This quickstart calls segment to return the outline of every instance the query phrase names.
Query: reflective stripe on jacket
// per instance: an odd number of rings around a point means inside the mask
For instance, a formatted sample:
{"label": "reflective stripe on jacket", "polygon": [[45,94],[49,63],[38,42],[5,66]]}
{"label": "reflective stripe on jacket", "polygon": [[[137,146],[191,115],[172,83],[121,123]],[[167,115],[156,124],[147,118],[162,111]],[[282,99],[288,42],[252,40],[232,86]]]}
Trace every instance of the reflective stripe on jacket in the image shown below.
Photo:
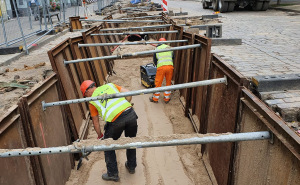
{"label": "reflective stripe on jacket", "polygon": [[[173,67],[173,61],[172,57],[173,55],[173,51],[167,51],[169,52],[164,52],[156,53],[157,61],[158,59],[157,64],[157,68],[163,66],[168,65],[172,65]],[[159,46],[156,49],[156,50],[165,49],[169,47],[171,47],[165,44],[163,44]]]}
{"label": "reflective stripe on jacket", "polygon": [[[89,103],[90,103],[96,107],[98,111],[100,116],[102,117],[104,121],[111,122],[115,117],[117,115],[121,112],[127,108],[131,106],[131,104],[123,97],[124,98],[119,98],[109,99],[102,102],[104,103],[101,103],[101,100],[90,101]],[[93,91],[92,97],[100,96],[106,93],[108,94],[112,94],[119,93],[119,91],[114,84],[110,83],[98,87],[94,92]]]}

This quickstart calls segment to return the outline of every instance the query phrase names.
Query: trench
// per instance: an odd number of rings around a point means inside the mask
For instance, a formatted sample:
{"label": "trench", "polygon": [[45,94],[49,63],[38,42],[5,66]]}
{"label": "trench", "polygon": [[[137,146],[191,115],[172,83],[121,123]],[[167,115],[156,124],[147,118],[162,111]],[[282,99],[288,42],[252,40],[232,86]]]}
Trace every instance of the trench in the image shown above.
{"label": "trench", "polygon": [[[165,37],[169,40],[178,40],[187,39],[188,43],[170,44],[174,46],[201,44],[201,48],[185,50],[175,52],[173,84],[175,84],[219,78],[226,76],[228,80],[228,85],[221,84],[173,91],[170,104],[164,104],[161,98],[158,104],[149,102],[149,95],[141,95],[133,97],[134,108],[139,116],[138,123],[138,136],[163,136],[198,133],[231,133],[264,131],[269,130],[274,133],[272,141],[266,140],[236,143],[220,143],[200,145],[172,146],[168,147],[137,149],[137,161],[138,165],[135,174],[129,174],[124,165],[126,159],[125,150],[117,150],[117,156],[120,180],[119,184],[244,184],[253,180],[258,184],[266,181],[266,177],[274,182],[282,180],[281,176],[287,176],[286,180],[292,184],[299,178],[299,139],[284,127],[281,120],[255,97],[248,88],[249,81],[219,57],[210,53],[211,41],[203,36],[186,32],[179,26],[173,23],[169,30],[178,30],[176,34],[170,34],[149,36],[150,41],[157,40],[161,37]],[[137,90],[145,88],[141,85],[140,66],[145,65],[152,62],[152,56],[120,58],[113,60],[99,60],[65,65],[63,61],[105,56],[116,54],[121,55],[129,53],[155,49],[152,45],[126,46],[120,46],[111,53],[109,47],[97,47],[79,48],[77,43],[99,43],[120,42],[123,38],[119,36],[93,36],[92,33],[99,33],[99,29],[122,27],[117,24],[104,24],[91,27],[75,37],[70,38],[53,47],[48,53],[54,73],[29,94],[21,98],[17,105],[10,109],[8,114],[4,115],[1,122],[1,148],[17,148],[65,146],[80,138],[89,142],[97,137],[89,117],[86,103],[81,103],[52,107],[42,110],[41,101],[51,102],[82,98],[79,88],[81,82],[86,79],[92,79],[99,85],[109,82],[115,83],[131,90]],[[25,157],[10,158],[3,160],[2,171],[3,176],[12,178],[0,179],[9,184],[18,184],[13,174],[21,174],[23,184],[97,184],[116,184],[112,182],[104,182],[100,177],[106,170],[103,152],[92,152],[87,159],[83,159],[81,167],[77,170],[78,160],[81,155],[59,154]],[[272,169],[281,167],[287,169],[273,174]],[[18,168],[8,168],[16,163],[19,163]],[[263,168],[259,168],[262,161],[267,163]],[[102,131],[105,123],[101,122]],[[9,139],[12,135],[14,140]]]}

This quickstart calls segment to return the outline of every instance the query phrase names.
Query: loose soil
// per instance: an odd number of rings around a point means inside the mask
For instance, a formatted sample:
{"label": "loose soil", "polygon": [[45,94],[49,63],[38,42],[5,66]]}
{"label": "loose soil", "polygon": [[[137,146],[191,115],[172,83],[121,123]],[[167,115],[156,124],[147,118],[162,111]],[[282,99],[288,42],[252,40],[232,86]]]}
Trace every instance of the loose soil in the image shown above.
{"label": "loose soil", "polygon": [[[189,145],[185,146],[178,146],[137,149],[137,166],[135,174],[129,174],[125,167],[126,155],[126,150],[117,150],[116,152],[118,163],[120,180],[120,184],[203,184],[212,184],[200,155],[201,145]],[[138,135],[142,141],[149,139],[147,136],[165,136],[166,140],[171,134],[191,134],[195,133],[192,124],[189,119],[185,117],[179,97],[179,92],[175,91],[172,95],[172,101],[168,104],[163,103],[162,96],[158,104],[151,103],[148,99],[150,95],[142,95],[133,97],[134,108],[138,116]],[[103,183],[108,184],[117,184],[114,182],[107,182],[102,180],[101,175],[106,172],[105,160],[103,152],[93,152],[88,156],[89,160],[83,160],[83,163],[79,170],[74,169],[69,180],[66,185],[88,184],[90,185]],[[140,76],[140,66],[147,64],[152,62],[152,57],[138,58],[131,59],[115,60],[115,64],[114,69],[117,74],[110,77],[109,81],[122,86],[130,90],[137,90],[146,88],[141,85]],[[145,45],[147,46],[120,46],[121,53],[127,53],[139,51],[152,50],[153,46]],[[94,139],[98,136],[90,124],[88,139]],[[103,130],[103,121],[101,125]],[[180,137],[175,135],[174,137]]]}
{"label": "loose soil", "polygon": [[[116,151],[118,163],[120,180],[119,184],[130,184],[134,185],[147,184],[212,184],[211,180],[205,167],[201,154],[201,145],[188,145],[184,146],[178,146],[137,149],[137,166],[135,174],[129,174],[124,165],[126,158],[126,150],[120,150]],[[180,134],[196,134],[192,125],[189,119],[185,117],[180,98],[179,92],[175,90],[172,94],[171,100],[169,104],[165,104],[161,98],[158,104],[151,103],[148,99],[150,95],[142,95],[133,97],[134,108],[138,116],[138,131],[137,135],[142,137],[153,136],[166,136]],[[55,40],[41,47],[38,47],[27,56],[23,56],[8,66],[1,67],[0,82],[4,82],[8,83],[22,81],[30,81],[28,89],[14,88],[2,91],[0,110],[2,116],[13,105],[15,105],[20,97],[30,91],[30,87],[42,82],[46,78],[53,73],[52,68],[46,52],[61,42],[70,37],[80,36],[81,32],[69,32]],[[106,172],[106,167],[103,152],[93,152],[88,157],[89,160],[83,159],[83,163],[79,170],[73,169],[69,180],[66,184],[69,185],[87,184],[91,185],[96,184],[117,184],[114,182],[107,182],[102,180],[101,175]],[[140,66],[145,65],[152,62],[152,57],[139,58],[115,60],[114,70],[117,74],[108,78],[109,82],[113,82],[130,90],[137,90],[146,88],[141,85],[140,76]],[[150,45],[140,45],[138,46],[121,46],[114,52],[125,53],[130,53],[140,51],[152,50],[155,48]],[[87,139],[95,139],[97,136],[93,128],[92,123],[90,123]],[[100,123],[103,131],[103,122]],[[128,24],[123,27],[130,27]]]}

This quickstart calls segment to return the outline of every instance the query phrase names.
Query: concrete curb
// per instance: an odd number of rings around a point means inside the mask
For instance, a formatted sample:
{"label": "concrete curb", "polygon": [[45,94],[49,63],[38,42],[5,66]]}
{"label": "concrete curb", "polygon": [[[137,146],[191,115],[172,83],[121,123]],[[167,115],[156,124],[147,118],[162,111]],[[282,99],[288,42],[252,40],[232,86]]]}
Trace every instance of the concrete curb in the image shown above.
{"label": "concrete curb", "polygon": [[275,7],[269,7],[269,9],[281,11],[287,12],[291,12],[300,13],[300,10],[289,9],[285,8]]}
{"label": "concrete curb", "polygon": [[271,4],[269,7],[269,9],[281,11],[287,12],[291,12],[300,13],[300,4],[299,2],[296,4],[291,4],[287,6],[279,6],[281,5],[273,7],[272,6]]}
{"label": "concrete curb", "polygon": [[[33,51],[40,48],[41,47],[45,45],[51,41],[54,40],[59,37],[67,33],[68,31],[69,33],[69,28],[64,30],[63,31],[51,36],[46,39],[41,41],[38,45],[40,47],[33,47],[29,48],[29,52]],[[16,60],[25,55],[26,55],[25,51],[21,52],[23,53],[18,54],[7,60],[1,63],[0,62],[0,67],[9,65]],[[29,54],[30,56],[30,53]]]}

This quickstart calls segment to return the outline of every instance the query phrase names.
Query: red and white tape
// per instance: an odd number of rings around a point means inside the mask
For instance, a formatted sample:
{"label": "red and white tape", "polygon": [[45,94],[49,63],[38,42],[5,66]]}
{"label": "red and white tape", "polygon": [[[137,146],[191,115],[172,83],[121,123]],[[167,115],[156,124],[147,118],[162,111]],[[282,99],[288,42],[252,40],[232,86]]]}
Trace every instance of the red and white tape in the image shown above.
{"label": "red and white tape", "polygon": [[163,9],[163,11],[167,11],[168,12],[167,0],[162,0],[162,2],[161,6]]}

